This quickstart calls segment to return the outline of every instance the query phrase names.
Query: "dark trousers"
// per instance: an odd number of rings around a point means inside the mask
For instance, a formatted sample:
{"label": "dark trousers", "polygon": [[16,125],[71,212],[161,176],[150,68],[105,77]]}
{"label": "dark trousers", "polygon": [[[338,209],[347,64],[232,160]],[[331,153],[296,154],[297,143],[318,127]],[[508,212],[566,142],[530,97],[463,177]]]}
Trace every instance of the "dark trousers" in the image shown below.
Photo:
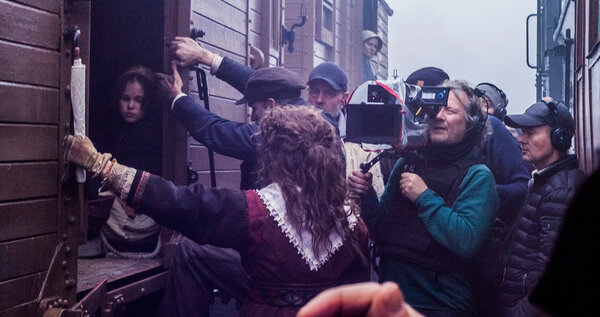
{"label": "dark trousers", "polygon": [[179,316],[183,317],[196,316],[209,316],[209,305],[213,290],[215,288],[241,301],[247,297],[250,287],[250,280],[242,265],[239,253],[233,249],[220,248],[209,245],[200,245],[186,238],[182,238],[178,245],[171,268],[168,274],[165,293],[159,308],[159,316]]}

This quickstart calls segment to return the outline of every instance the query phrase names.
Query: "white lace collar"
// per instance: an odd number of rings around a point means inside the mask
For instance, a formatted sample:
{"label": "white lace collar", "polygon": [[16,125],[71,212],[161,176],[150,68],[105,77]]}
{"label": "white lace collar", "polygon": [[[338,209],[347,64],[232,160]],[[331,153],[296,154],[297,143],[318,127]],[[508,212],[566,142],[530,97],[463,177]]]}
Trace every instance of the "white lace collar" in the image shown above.
{"label": "white lace collar", "polygon": [[[309,231],[305,230],[298,232],[291,224],[287,215],[285,202],[280,188],[276,183],[272,183],[264,188],[257,191],[258,195],[268,209],[270,214],[295,248],[309,266],[312,271],[317,271],[343,244],[343,240],[337,232],[332,232],[329,236],[329,240],[331,244],[331,249],[322,248],[318,254],[315,254],[312,247],[313,236]],[[352,213],[348,213],[349,229],[353,230],[357,223],[357,217]],[[345,205],[345,210],[348,212],[350,207]],[[339,222],[337,225],[340,226]]]}

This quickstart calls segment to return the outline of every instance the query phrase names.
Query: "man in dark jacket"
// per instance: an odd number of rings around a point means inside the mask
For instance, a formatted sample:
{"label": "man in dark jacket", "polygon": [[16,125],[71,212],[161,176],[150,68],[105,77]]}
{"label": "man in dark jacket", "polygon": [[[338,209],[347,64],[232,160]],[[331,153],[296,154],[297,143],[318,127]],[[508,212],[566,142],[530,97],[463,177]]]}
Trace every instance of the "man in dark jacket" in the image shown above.
{"label": "man in dark jacket", "polygon": [[[257,141],[253,136],[259,130],[254,123],[235,122],[221,117],[203,108],[195,100],[181,92],[182,82],[173,63],[173,71],[175,83],[171,85],[169,94],[172,99],[172,115],[187,128],[192,137],[203,144],[208,148],[220,154],[242,160],[240,190],[258,188],[256,174]],[[251,121],[256,122],[261,118],[265,110],[274,106],[290,104],[297,105],[308,105],[306,101],[300,97],[301,91],[306,87],[297,73],[280,67],[261,69],[250,74],[244,88],[244,97],[235,104],[247,103],[252,109]]]}
{"label": "man in dark jacket", "polygon": [[[330,62],[323,62],[314,68],[309,75],[307,83],[309,89],[308,102],[330,116],[325,116],[329,121],[333,120],[340,136],[344,137],[345,127],[345,118],[342,112],[342,108],[348,96],[348,80],[344,71],[335,64]],[[239,63],[225,56],[221,56],[202,47],[193,39],[186,37],[176,37],[170,44],[170,52],[178,66],[186,67],[196,64],[201,64],[209,67],[211,74],[227,83],[240,92],[244,93],[248,78],[256,71],[250,67]]]}
{"label": "man in dark jacket", "polygon": [[508,130],[502,121],[506,113],[506,107],[509,100],[501,89],[490,83],[481,83],[475,87],[480,91],[482,102],[482,111],[489,114],[487,118],[488,123],[491,127],[491,132],[483,145],[479,148],[481,153],[485,158],[485,164],[493,173],[500,203],[500,207],[493,227],[484,245],[477,256],[478,267],[480,271],[476,277],[474,283],[479,290],[476,291],[478,308],[480,316],[487,316],[486,312],[490,310],[489,306],[498,295],[490,290],[489,286],[494,280],[501,268],[502,251],[506,246],[506,236],[518,217],[519,210],[523,204],[527,190],[527,185],[530,175],[522,158],[520,146],[517,141]]}
{"label": "man in dark jacket", "polygon": [[543,100],[532,105],[521,115],[508,115],[504,122],[509,126],[522,129],[523,133],[519,140],[522,150],[524,160],[532,163],[535,167],[530,181],[525,203],[521,209],[518,220],[509,233],[507,250],[503,263],[497,316],[532,316],[540,313],[540,310],[529,302],[529,295],[545,270],[566,212],[568,205],[585,178],[583,171],[578,168],[577,156],[568,154],[574,130],[574,121],[566,106],[551,100]]}

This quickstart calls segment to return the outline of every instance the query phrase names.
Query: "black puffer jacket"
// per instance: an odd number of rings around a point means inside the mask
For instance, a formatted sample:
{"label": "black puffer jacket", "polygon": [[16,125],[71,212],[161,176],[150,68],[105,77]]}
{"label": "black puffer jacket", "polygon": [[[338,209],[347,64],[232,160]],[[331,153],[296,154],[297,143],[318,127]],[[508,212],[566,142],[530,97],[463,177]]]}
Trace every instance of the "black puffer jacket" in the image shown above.
{"label": "black puffer jacket", "polygon": [[572,198],[585,179],[585,175],[578,167],[578,162],[575,155],[567,155],[534,175],[529,184],[529,188],[525,203],[521,209],[519,221],[513,228],[509,238],[510,240],[505,258],[501,286],[501,293],[499,298],[501,310],[506,309],[506,316],[530,316],[536,313],[537,309],[529,304],[528,296],[538,281],[545,269],[562,223],[563,217]]}

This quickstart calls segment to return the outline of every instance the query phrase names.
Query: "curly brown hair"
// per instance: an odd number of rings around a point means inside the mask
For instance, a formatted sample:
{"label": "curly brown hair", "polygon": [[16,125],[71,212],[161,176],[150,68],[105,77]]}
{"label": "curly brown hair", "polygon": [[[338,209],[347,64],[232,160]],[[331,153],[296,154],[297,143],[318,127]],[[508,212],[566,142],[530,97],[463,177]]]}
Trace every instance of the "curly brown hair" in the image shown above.
{"label": "curly brown hair", "polygon": [[286,205],[287,213],[296,229],[306,228],[312,235],[314,240],[313,249],[316,253],[324,249],[331,249],[329,234],[336,230],[341,237],[349,238],[353,246],[357,245],[350,232],[347,218],[349,214],[344,209],[347,193],[344,170],[340,154],[340,142],[332,125],[323,118],[320,111],[311,106],[284,106],[274,108],[265,114],[260,123],[262,141],[259,148],[259,174],[266,183],[277,183],[281,189]]}

